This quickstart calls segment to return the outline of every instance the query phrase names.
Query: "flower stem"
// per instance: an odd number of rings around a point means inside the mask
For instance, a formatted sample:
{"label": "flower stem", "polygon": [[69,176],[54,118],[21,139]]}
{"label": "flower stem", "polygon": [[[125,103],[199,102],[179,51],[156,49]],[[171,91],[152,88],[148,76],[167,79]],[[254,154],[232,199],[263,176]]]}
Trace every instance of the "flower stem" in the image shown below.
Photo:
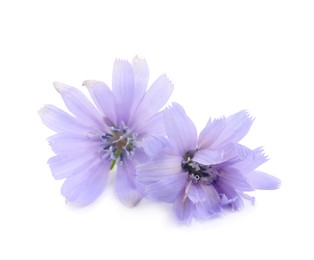
{"label": "flower stem", "polygon": [[111,167],[110,165],[110,170],[112,170],[116,164],[117,160],[119,157],[121,153],[122,152],[118,152],[117,154],[116,152],[115,158],[112,162]]}

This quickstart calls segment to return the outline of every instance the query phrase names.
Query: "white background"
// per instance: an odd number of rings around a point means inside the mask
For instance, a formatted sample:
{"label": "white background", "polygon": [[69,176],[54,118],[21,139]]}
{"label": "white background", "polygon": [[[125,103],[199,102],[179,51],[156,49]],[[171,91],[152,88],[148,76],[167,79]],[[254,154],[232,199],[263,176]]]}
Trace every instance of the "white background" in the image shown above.
{"label": "white background", "polygon": [[[0,110],[1,127],[0,200],[0,259],[285,259],[313,259],[313,194],[314,96],[312,91],[314,82],[314,12],[313,1],[143,1],[5,1],[0,1],[0,77],[1,81]],[[165,71],[176,86],[171,100],[182,104],[200,131],[210,116],[228,115],[245,108],[256,118],[252,129],[242,143],[254,148],[262,145],[271,159],[261,169],[282,179],[282,187],[276,191],[255,191],[256,205],[208,222],[194,222],[190,227],[179,225],[173,220],[170,206],[143,201],[137,208],[129,209],[120,204],[111,185],[93,205],[79,210],[67,205],[60,193],[61,181],[54,180],[46,163],[52,153],[45,139],[53,133],[42,124],[37,112],[44,104],[50,103],[65,108],[51,83],[56,80],[80,87],[85,79],[97,79],[111,84],[112,66],[115,58],[132,59],[136,54],[146,58],[150,67],[151,82]]]}

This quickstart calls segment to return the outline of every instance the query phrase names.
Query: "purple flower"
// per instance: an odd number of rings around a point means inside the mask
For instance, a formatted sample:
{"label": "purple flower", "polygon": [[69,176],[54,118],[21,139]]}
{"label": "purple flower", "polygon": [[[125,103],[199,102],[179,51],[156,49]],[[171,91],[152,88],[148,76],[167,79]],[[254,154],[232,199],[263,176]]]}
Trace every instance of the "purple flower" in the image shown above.
{"label": "purple flower", "polygon": [[267,161],[261,148],[253,150],[237,143],[248,133],[253,121],[245,111],[239,112],[227,118],[209,120],[205,128],[198,137],[196,129],[193,123],[180,105],[174,103],[171,108],[166,109],[163,114],[168,139],[160,154],[148,162],[137,167],[137,178],[145,187],[146,195],[149,199],[173,203],[176,216],[180,222],[189,223],[194,219],[206,219],[216,216],[225,208],[231,208],[236,210],[243,207],[243,199],[254,200],[250,196],[244,193],[256,189],[277,189],[281,182],[276,178],[263,172],[255,171],[257,167]]}
{"label": "purple flower", "polygon": [[52,105],[47,105],[39,112],[44,123],[57,133],[48,139],[52,149],[56,155],[48,160],[53,175],[57,180],[66,178],[61,190],[67,201],[80,205],[86,205],[94,201],[104,191],[110,170],[117,166],[116,179],[116,192],[120,200],[126,205],[131,207],[136,205],[142,198],[142,192],[135,178],[135,168],[137,164],[147,159],[147,153],[144,147],[153,145],[155,139],[165,135],[165,131],[161,113],[158,111],[165,105],[173,90],[172,84],[165,75],[159,77],[148,90],[146,90],[148,81],[148,67],[146,61],[135,57],[133,63],[121,60],[115,62],[113,70],[112,92],[105,83],[97,81],[86,81],[82,84],[87,87],[95,106],[77,89],[61,83],[54,83],[55,88],[61,95],[70,114]]}

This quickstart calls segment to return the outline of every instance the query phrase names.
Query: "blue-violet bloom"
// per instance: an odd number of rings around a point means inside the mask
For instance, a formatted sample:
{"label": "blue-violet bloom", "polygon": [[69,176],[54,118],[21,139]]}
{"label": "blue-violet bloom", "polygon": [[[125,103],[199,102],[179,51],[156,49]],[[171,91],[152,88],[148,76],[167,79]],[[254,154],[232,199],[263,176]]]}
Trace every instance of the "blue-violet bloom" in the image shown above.
{"label": "blue-violet bloom", "polygon": [[205,128],[198,137],[196,128],[181,106],[174,103],[171,107],[164,110],[163,114],[166,131],[168,138],[160,154],[148,162],[137,167],[137,178],[145,187],[146,196],[152,200],[172,203],[178,221],[190,224],[193,218],[201,220],[210,218],[219,215],[225,207],[236,210],[244,206],[243,199],[255,200],[244,192],[260,189],[277,189],[280,184],[280,180],[268,174],[254,170],[267,160],[261,148],[253,150],[237,143],[247,134],[251,126],[252,120],[246,111],[241,111],[229,117],[213,120],[209,120]]}
{"label": "blue-violet bloom", "polygon": [[173,90],[173,85],[165,75],[160,76],[147,91],[149,72],[146,60],[135,57],[132,64],[123,60],[116,60],[113,68],[112,91],[105,83],[98,81],[86,81],[82,84],[88,88],[93,103],[81,92],[77,89],[61,83],[54,83],[56,90],[60,93],[67,108],[72,113],[70,114],[52,105],[47,105],[39,112],[44,123],[57,133],[49,138],[49,142],[53,151],[56,155],[48,160],[53,176],[57,179],[66,179],[62,186],[61,191],[67,201],[77,205],[86,205],[94,201],[104,191],[110,170],[117,166],[115,186],[118,197],[124,204],[130,207],[134,206],[142,199],[142,191],[135,179],[135,168],[137,164],[147,160],[148,156],[145,147],[149,147],[160,137],[165,136],[165,130],[160,110],[167,102]]}

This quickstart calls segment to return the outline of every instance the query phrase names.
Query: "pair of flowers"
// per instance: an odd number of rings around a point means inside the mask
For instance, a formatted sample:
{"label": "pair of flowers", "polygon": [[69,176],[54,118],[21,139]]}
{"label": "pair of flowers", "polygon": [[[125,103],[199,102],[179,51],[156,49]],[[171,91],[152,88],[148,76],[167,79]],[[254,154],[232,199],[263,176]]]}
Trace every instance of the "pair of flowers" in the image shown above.
{"label": "pair of flowers", "polygon": [[252,150],[238,143],[248,132],[253,121],[246,111],[241,111],[229,117],[212,120],[210,119],[202,132],[198,135],[194,124],[179,104],[174,103],[162,111],[160,111],[172,94],[173,85],[165,75],[160,76],[147,91],[149,71],[145,60],[135,57],[132,63],[122,60],[116,60],[113,68],[112,91],[105,83],[97,81],[86,81],[82,84],[88,89],[94,104],[76,88],[60,83],[54,83],[55,88],[59,92],[71,114],[51,105],[47,105],[39,111],[44,124],[57,133],[48,139],[53,151],[56,155],[48,160],[53,176],[57,179],[65,179],[61,191],[68,202],[84,206],[94,201],[105,189],[110,171],[116,167],[116,193],[121,202],[130,207],[137,205],[144,196],[152,200],[172,203],[177,220],[188,224],[194,219],[207,219],[217,215],[225,208],[238,209],[244,206],[242,199],[255,200],[244,192],[259,189],[278,189],[281,180],[255,169],[267,160],[261,148]]}

